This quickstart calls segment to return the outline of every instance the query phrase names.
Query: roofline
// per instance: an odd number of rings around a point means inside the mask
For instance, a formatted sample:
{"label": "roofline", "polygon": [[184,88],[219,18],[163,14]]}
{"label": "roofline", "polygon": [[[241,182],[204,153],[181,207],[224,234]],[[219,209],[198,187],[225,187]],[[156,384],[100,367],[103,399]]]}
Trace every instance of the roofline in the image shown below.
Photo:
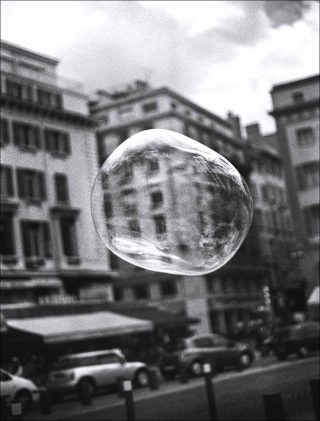
{"label": "roofline", "polygon": [[231,125],[225,120],[215,114],[196,104],[190,100],[184,97],[170,88],[164,86],[162,87],[145,91],[140,94],[129,96],[125,98],[118,100],[113,101],[109,104],[101,106],[93,107],[94,112],[102,110],[106,110],[122,105],[134,102],[138,100],[161,94],[167,94],[193,108],[223,125],[227,128],[232,129]]}
{"label": "roofline", "polygon": [[306,78],[295,80],[293,81],[280,84],[277,84],[273,86],[270,92],[271,93],[283,90],[290,88],[298,87],[299,86],[304,85],[307,83],[311,83],[315,82],[319,80],[319,74],[315,75],[313,75]]}
{"label": "roofline", "polygon": [[17,53],[22,54],[31,58],[33,58],[39,60],[48,64],[56,66],[59,62],[57,59],[49,56],[38,53],[20,46],[16,44],[10,43],[6,41],[1,40],[1,47],[4,46]]}

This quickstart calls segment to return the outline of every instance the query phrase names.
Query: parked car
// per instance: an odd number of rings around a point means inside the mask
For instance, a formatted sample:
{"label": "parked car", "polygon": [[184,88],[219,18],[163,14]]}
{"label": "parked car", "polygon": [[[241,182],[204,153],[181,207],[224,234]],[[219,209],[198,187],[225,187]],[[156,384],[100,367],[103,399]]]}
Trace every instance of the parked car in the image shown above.
{"label": "parked car", "polygon": [[319,336],[320,326],[319,322],[311,321],[309,322],[305,322],[294,325],[286,326],[279,328],[275,333],[265,340],[264,344],[265,348],[273,352],[279,360],[285,360],[289,355],[294,354],[301,358],[307,357],[311,351],[319,351]]}
{"label": "parked car", "polygon": [[22,411],[29,409],[39,401],[40,391],[37,387],[31,380],[18,376],[12,374],[0,368],[0,392],[1,398],[6,398],[12,402],[20,402],[22,407]]}
{"label": "parked car", "polygon": [[132,380],[134,385],[139,387],[148,386],[150,378],[148,366],[142,362],[127,362],[125,357],[121,351],[117,349],[109,350],[74,354],[62,356],[55,363],[53,369],[49,373],[47,386],[48,390],[59,396],[69,392],[75,392],[80,393],[82,387],[86,386],[90,394],[93,395],[96,389],[117,384],[118,377],[123,377]]}
{"label": "parked car", "polygon": [[181,369],[187,370],[188,374],[195,377],[201,375],[202,371],[202,366],[205,361],[211,364],[213,373],[220,371],[227,367],[232,367],[241,370],[249,367],[254,360],[254,352],[247,344],[231,341],[221,335],[215,334],[209,334],[207,335],[196,335],[189,338],[179,340],[177,343],[171,345],[171,347],[165,350],[160,360],[160,371],[165,379],[171,379],[175,377]]}

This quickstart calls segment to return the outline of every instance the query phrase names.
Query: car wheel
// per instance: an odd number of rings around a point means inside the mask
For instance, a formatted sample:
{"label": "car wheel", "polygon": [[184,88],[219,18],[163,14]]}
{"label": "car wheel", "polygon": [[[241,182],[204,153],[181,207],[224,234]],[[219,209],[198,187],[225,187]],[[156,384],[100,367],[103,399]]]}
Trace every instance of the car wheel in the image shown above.
{"label": "car wheel", "polygon": [[191,375],[195,377],[199,377],[202,373],[202,365],[200,361],[193,361],[190,366],[190,371]]}
{"label": "car wheel", "polygon": [[306,345],[302,345],[302,347],[301,345],[298,351],[298,354],[300,358],[304,358],[308,356],[309,352],[308,347]]}
{"label": "car wheel", "polygon": [[88,391],[89,396],[93,396],[95,391],[95,386],[92,380],[88,379],[83,379],[81,380],[80,380],[77,387],[78,391],[78,395],[81,396],[83,392],[84,391]]}
{"label": "car wheel", "polygon": [[134,379],[135,384],[139,387],[145,387],[149,385],[150,381],[150,376],[147,370],[145,369],[141,369],[139,370],[138,370],[135,376],[135,381]]}
{"label": "car wheel", "polygon": [[24,389],[19,391],[18,391],[13,400],[13,401],[18,402],[21,404],[22,413],[28,410],[32,407],[33,399],[32,401],[32,396],[29,390]]}

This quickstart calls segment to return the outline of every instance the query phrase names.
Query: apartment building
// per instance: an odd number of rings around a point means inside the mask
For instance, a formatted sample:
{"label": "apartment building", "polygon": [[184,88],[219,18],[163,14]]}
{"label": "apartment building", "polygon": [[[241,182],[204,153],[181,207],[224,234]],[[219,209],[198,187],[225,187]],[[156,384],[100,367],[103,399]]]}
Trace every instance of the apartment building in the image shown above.
{"label": "apartment building", "polygon": [[308,295],[319,282],[319,97],[319,75],[272,86],[271,94],[274,109],[270,113],[275,119],[280,152],[284,167],[287,186],[289,203],[293,219],[295,235],[298,242],[298,251],[300,258],[302,276],[308,281]]}
{"label": "apartment building", "polygon": [[[199,332],[207,332],[212,330],[224,332],[231,329],[236,321],[249,318],[252,311],[261,304],[265,272],[264,267],[252,259],[256,252],[255,242],[251,240],[256,236],[251,232],[235,257],[224,267],[208,275],[198,276],[182,276],[148,271],[119,259],[113,255],[111,259],[111,266],[119,271],[119,277],[114,284],[114,296],[116,301],[148,301],[202,320],[197,327]],[[98,124],[97,135],[100,166],[114,149],[130,136],[140,131],[155,128],[169,129],[190,137],[217,151],[233,163],[244,177],[248,176],[250,170],[242,141],[234,135],[234,127],[227,121],[199,106],[166,87],[153,89],[144,81],[137,81],[128,86],[108,92],[100,90],[91,102],[91,115]],[[139,223],[142,214],[149,221],[148,233],[167,246],[174,246],[176,255],[189,255],[190,259],[195,258],[196,249],[191,245],[197,242],[198,230],[187,230],[184,238],[167,238],[174,231],[171,226],[173,208],[177,212],[193,215],[204,223],[208,215],[205,209],[200,206],[201,201],[209,206],[205,190],[205,181],[181,154],[166,162],[153,159],[147,160],[141,165],[128,165],[123,169],[123,178],[108,179],[109,185],[105,185],[105,214],[112,230],[115,224],[118,228],[117,217],[128,222],[128,228],[139,236],[141,229]],[[199,195],[199,205],[196,210],[187,198],[189,188],[197,188]],[[177,206],[173,206],[172,185],[187,193]],[[168,183],[168,169],[175,182]],[[146,180],[142,198],[141,180]]]}
{"label": "apartment building", "polygon": [[275,309],[281,304],[286,304],[287,308],[291,313],[306,310],[305,284],[299,271],[299,263],[297,257],[297,247],[289,204],[283,163],[279,151],[277,133],[265,135],[261,133],[259,123],[246,126],[246,131],[248,146],[256,151],[256,158],[253,163],[253,168],[250,178],[250,187],[254,201],[254,222],[259,238],[259,244],[263,258],[268,268],[268,287],[273,298]]}
{"label": "apartment building", "polygon": [[93,120],[88,116],[87,98],[79,84],[60,77],[57,72],[58,64],[57,60],[3,41],[1,45],[1,170],[0,220],[1,242],[0,260],[1,268],[1,307],[27,306],[95,299],[112,300],[112,291],[108,282],[111,275],[107,252],[98,238],[93,225],[90,208],[90,193],[94,178],[98,170],[96,146]]}

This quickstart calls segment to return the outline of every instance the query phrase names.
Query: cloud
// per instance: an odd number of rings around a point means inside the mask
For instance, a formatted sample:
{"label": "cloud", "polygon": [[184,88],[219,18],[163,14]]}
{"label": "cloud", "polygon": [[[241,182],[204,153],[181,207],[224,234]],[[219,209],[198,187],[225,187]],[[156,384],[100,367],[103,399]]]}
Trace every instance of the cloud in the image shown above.
{"label": "cloud", "polygon": [[59,71],[61,75],[81,80],[85,85],[88,92],[128,83],[135,79],[148,79],[153,86],[168,86],[222,116],[230,109],[244,116],[246,122],[257,118],[270,128],[272,119],[266,115],[271,106],[269,92],[272,84],[316,73],[318,68],[318,35],[319,31],[318,2],[294,2],[275,2],[271,11],[270,1],[190,1],[186,2],[110,1],[2,1],[1,33],[4,39],[45,54],[56,56],[60,60]]}
{"label": "cloud", "polygon": [[276,28],[282,25],[291,25],[296,22],[303,19],[305,13],[311,6],[312,1],[296,1],[292,0],[284,1],[276,1],[268,0],[263,2],[263,8],[271,23],[272,27]]}

